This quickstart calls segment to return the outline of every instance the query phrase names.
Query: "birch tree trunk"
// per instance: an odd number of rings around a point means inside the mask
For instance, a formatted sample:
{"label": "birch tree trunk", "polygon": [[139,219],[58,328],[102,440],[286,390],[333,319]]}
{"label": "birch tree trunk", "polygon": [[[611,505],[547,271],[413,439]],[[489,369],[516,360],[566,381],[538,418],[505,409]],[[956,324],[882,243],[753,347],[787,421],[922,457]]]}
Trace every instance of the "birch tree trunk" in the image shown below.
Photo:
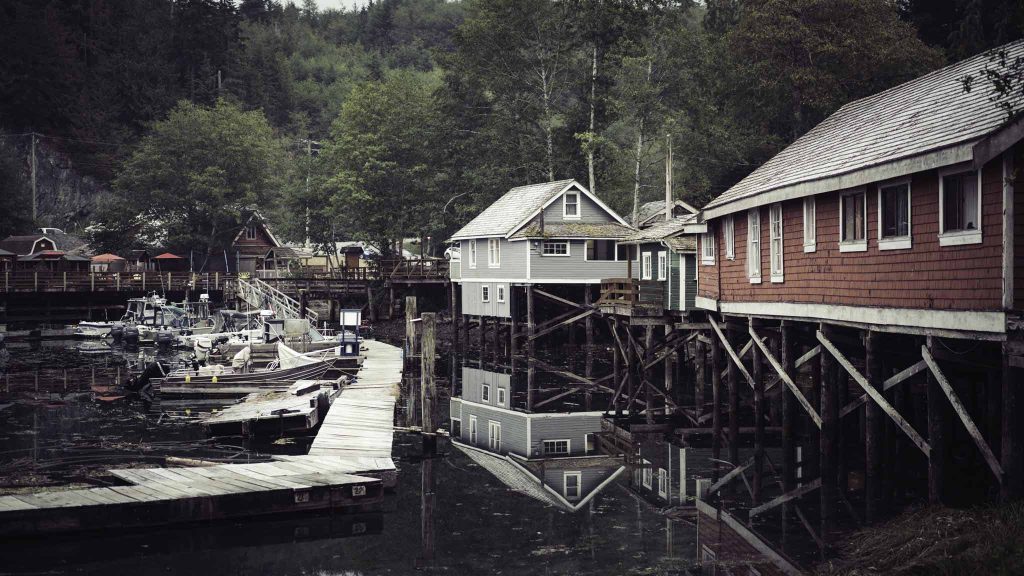
{"label": "birch tree trunk", "polygon": [[547,69],[542,67],[541,72],[544,118],[544,128],[546,143],[546,157],[549,181],[555,181],[555,176],[553,161],[553,131],[550,104],[551,94],[551,84]]}
{"label": "birch tree trunk", "polygon": [[[640,115],[638,125],[637,147],[635,156],[634,179],[633,212],[632,223],[634,227],[639,227],[639,200],[641,177],[643,147],[645,131],[645,122],[648,111],[642,109]],[[646,77],[647,84],[650,85],[652,70],[653,58],[649,58],[647,66]]]}
{"label": "birch tree trunk", "polygon": [[590,192],[596,194],[596,184],[594,160],[594,149],[596,137],[595,126],[596,102],[596,84],[598,68],[598,49],[595,42],[592,55],[592,68],[590,92],[590,108],[589,125],[590,141],[588,147],[587,156],[589,183],[589,188]]}

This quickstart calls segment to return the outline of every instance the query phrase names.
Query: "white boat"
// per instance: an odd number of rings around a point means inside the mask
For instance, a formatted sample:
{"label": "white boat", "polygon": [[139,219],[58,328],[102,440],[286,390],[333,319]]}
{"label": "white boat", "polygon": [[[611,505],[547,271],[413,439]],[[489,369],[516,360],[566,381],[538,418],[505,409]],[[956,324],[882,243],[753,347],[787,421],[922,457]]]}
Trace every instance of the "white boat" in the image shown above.
{"label": "white boat", "polygon": [[96,322],[90,321],[83,321],[78,324],[72,326],[74,335],[80,338],[105,338],[110,334],[115,322],[111,321]]}

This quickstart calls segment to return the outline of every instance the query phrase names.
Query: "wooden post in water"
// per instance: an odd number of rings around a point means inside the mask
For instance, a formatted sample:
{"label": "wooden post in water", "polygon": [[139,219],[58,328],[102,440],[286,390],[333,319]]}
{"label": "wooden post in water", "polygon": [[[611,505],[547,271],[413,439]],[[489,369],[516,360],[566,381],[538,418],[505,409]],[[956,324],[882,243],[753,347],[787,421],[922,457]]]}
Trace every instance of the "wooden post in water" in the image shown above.
{"label": "wooden post in water", "polygon": [[[644,382],[640,384],[643,388],[644,394],[646,422],[650,424],[654,422],[655,401],[655,397],[651,392],[651,387],[648,383],[652,381],[653,375],[652,367],[644,370],[643,377]],[[653,348],[654,342],[654,326],[647,326],[644,328],[645,338],[645,352],[644,357],[641,361],[641,366],[646,365],[650,358],[650,352]]]}
{"label": "wooden post in water", "polygon": [[[613,334],[612,346],[613,356],[613,389],[618,390],[622,380],[622,360],[621,351],[616,340],[615,336],[617,329],[613,320],[609,320],[609,327]],[[621,416],[622,399],[620,395],[615,401],[613,407],[617,416]]]}
{"label": "wooden post in water", "polygon": [[414,321],[417,317],[417,300],[415,296],[407,296],[405,306],[405,327],[406,331],[405,336],[405,355],[407,359],[412,359],[418,352],[416,327]]}
{"label": "wooden post in water", "polygon": [[[821,538],[827,541],[831,524],[832,509],[836,501],[837,473],[837,459],[838,381],[838,367],[836,362],[828,351],[823,348],[820,354],[821,360],[821,388],[820,415],[822,422],[820,434],[820,476],[821,480],[820,499]],[[828,337],[831,331],[827,324],[823,323],[819,325],[821,333]]]}
{"label": "wooden post in water", "polygon": [[1004,476],[1000,491],[1001,498],[1004,502],[1020,497],[1022,492],[1022,447],[1020,439],[1020,415],[1016,413],[1016,409],[1018,394],[1016,388],[1022,385],[1019,379],[1020,370],[1012,366],[1010,359],[1011,354],[1010,343],[1006,341],[1003,345],[1001,360],[1001,385],[1002,407],[1001,420],[1002,424],[1001,433],[1001,466],[1004,471]]}
{"label": "wooden post in water", "polygon": [[[761,503],[764,467],[764,443],[765,437],[764,426],[765,410],[764,387],[764,379],[761,348],[757,345],[751,345],[752,361],[752,374],[754,381],[754,427],[755,443],[752,492],[752,500],[755,507]],[[752,317],[749,321],[750,328],[754,329],[754,321]]]}
{"label": "wooden post in water", "polygon": [[370,321],[374,323],[377,321],[377,311],[374,302],[372,288],[369,282],[367,282],[366,287],[367,308]]}
{"label": "wooden post in water", "polygon": [[307,318],[308,299],[308,295],[306,289],[299,289],[299,318]]}
{"label": "wooden post in water", "polygon": [[715,460],[714,469],[714,480],[718,481],[719,462],[721,455],[722,427],[721,408],[721,359],[721,348],[719,340],[716,334],[710,332],[711,352],[712,388],[712,453]]}
{"label": "wooden post in water", "polygon": [[[783,396],[782,403],[782,474],[783,490],[787,493],[795,488],[796,453],[794,438],[794,427],[799,416],[796,397],[788,388],[784,387],[780,390]],[[784,372],[792,378],[795,374],[794,343],[791,323],[783,320],[780,326],[780,348],[781,364]]]}
{"label": "wooden post in water", "polygon": [[527,284],[526,288],[527,324],[526,328],[527,332],[527,341],[526,348],[528,369],[527,378],[527,410],[532,412],[534,401],[535,359],[535,344],[533,338],[536,326],[535,321],[534,296],[533,292],[534,288],[532,284]]}
{"label": "wooden post in water", "polygon": [[[728,401],[729,423],[728,439],[729,445],[729,461],[734,466],[740,466],[738,446],[739,418],[739,395],[740,377],[737,365],[733,360],[727,359],[728,369],[727,375],[728,383]],[[735,349],[737,341],[736,334],[738,330],[728,323],[726,332],[729,343]]]}
{"label": "wooden post in water", "polygon": [[509,354],[514,357],[517,352],[517,344],[518,322],[517,313],[518,315],[518,301],[514,284],[510,284],[508,290],[508,298],[510,319],[509,324]]}
{"label": "wooden post in water", "polygon": [[[674,402],[678,402],[678,395],[675,390],[675,366],[676,352],[670,352],[665,356],[664,363],[664,388],[666,393]],[[671,323],[666,323],[663,329],[662,339],[666,339],[672,330]],[[666,400],[665,405],[665,411],[666,415],[673,413],[673,410]]]}
{"label": "wooden post in water", "polygon": [[[947,409],[947,401],[944,393],[931,371],[926,369],[927,398],[928,443],[929,447],[928,465],[928,491],[929,501],[935,505],[944,501],[946,464],[947,440],[945,432],[945,413]],[[928,347],[931,348],[932,339],[928,336]]]}
{"label": "wooden post in water", "polygon": [[[586,345],[589,351],[594,345],[594,325],[593,314],[585,318],[585,331]],[[588,284],[584,286],[584,302],[587,307],[591,307],[593,304],[593,297],[592,292],[593,286]]]}
{"label": "wooden post in water", "polygon": [[694,399],[695,415],[699,418],[702,414],[704,406],[704,391],[706,383],[706,345],[699,337],[694,343]]}
{"label": "wooden post in water", "polygon": [[436,359],[436,313],[424,313],[421,318],[422,328],[420,400],[423,444],[423,453],[428,454],[436,454],[436,426],[434,422],[434,403],[436,395],[434,370]]}
{"label": "wooden post in water", "polygon": [[480,315],[482,316],[478,316],[478,336],[479,358],[483,361],[486,351],[486,335],[487,317]]}
{"label": "wooden post in water", "polygon": [[[869,400],[865,406],[865,520],[869,523],[878,519],[881,492],[883,440],[882,436],[883,416],[879,407],[874,401]],[[876,389],[881,389],[882,385],[880,333],[868,330],[864,333],[865,356],[865,376],[869,384]]]}

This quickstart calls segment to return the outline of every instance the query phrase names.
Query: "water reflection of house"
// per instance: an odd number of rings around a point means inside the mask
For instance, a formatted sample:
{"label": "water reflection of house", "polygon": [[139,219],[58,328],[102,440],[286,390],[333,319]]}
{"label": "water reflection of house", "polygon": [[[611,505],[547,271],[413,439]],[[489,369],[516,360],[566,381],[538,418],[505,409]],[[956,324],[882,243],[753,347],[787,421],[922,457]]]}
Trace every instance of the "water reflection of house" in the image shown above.
{"label": "water reflection of house", "polygon": [[596,447],[596,435],[601,429],[602,412],[528,412],[520,406],[513,406],[514,379],[511,374],[464,366],[462,370],[462,394],[450,400],[451,430],[454,443],[476,462],[512,488],[564,509],[575,510],[624,471],[621,460],[601,455]]}
{"label": "water reflection of house", "polygon": [[702,575],[768,576],[798,575],[804,573],[792,561],[781,554],[746,526],[727,512],[713,507],[702,501],[697,501],[697,512],[698,559]]}

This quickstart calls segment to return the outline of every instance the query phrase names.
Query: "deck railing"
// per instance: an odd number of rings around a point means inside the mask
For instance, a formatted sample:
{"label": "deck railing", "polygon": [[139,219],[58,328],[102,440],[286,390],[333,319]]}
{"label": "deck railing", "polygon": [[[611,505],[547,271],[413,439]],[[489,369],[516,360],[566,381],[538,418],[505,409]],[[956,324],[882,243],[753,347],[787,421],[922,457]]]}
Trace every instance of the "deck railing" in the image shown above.
{"label": "deck railing", "polygon": [[103,273],[98,272],[14,270],[2,272],[2,290],[6,292],[98,292],[121,291],[174,291],[190,289],[195,290],[222,290],[227,281],[235,276],[221,273],[159,272],[154,271],[142,272]]}
{"label": "deck railing", "polygon": [[601,286],[601,296],[598,302],[599,306],[612,306],[624,308],[644,308],[654,310],[660,310],[664,308],[664,282],[649,280],[641,280],[629,278],[602,279]]}
{"label": "deck railing", "polygon": [[449,272],[449,261],[443,258],[426,258],[422,259],[384,259],[379,261],[381,276],[394,280],[410,280],[447,279]]}

